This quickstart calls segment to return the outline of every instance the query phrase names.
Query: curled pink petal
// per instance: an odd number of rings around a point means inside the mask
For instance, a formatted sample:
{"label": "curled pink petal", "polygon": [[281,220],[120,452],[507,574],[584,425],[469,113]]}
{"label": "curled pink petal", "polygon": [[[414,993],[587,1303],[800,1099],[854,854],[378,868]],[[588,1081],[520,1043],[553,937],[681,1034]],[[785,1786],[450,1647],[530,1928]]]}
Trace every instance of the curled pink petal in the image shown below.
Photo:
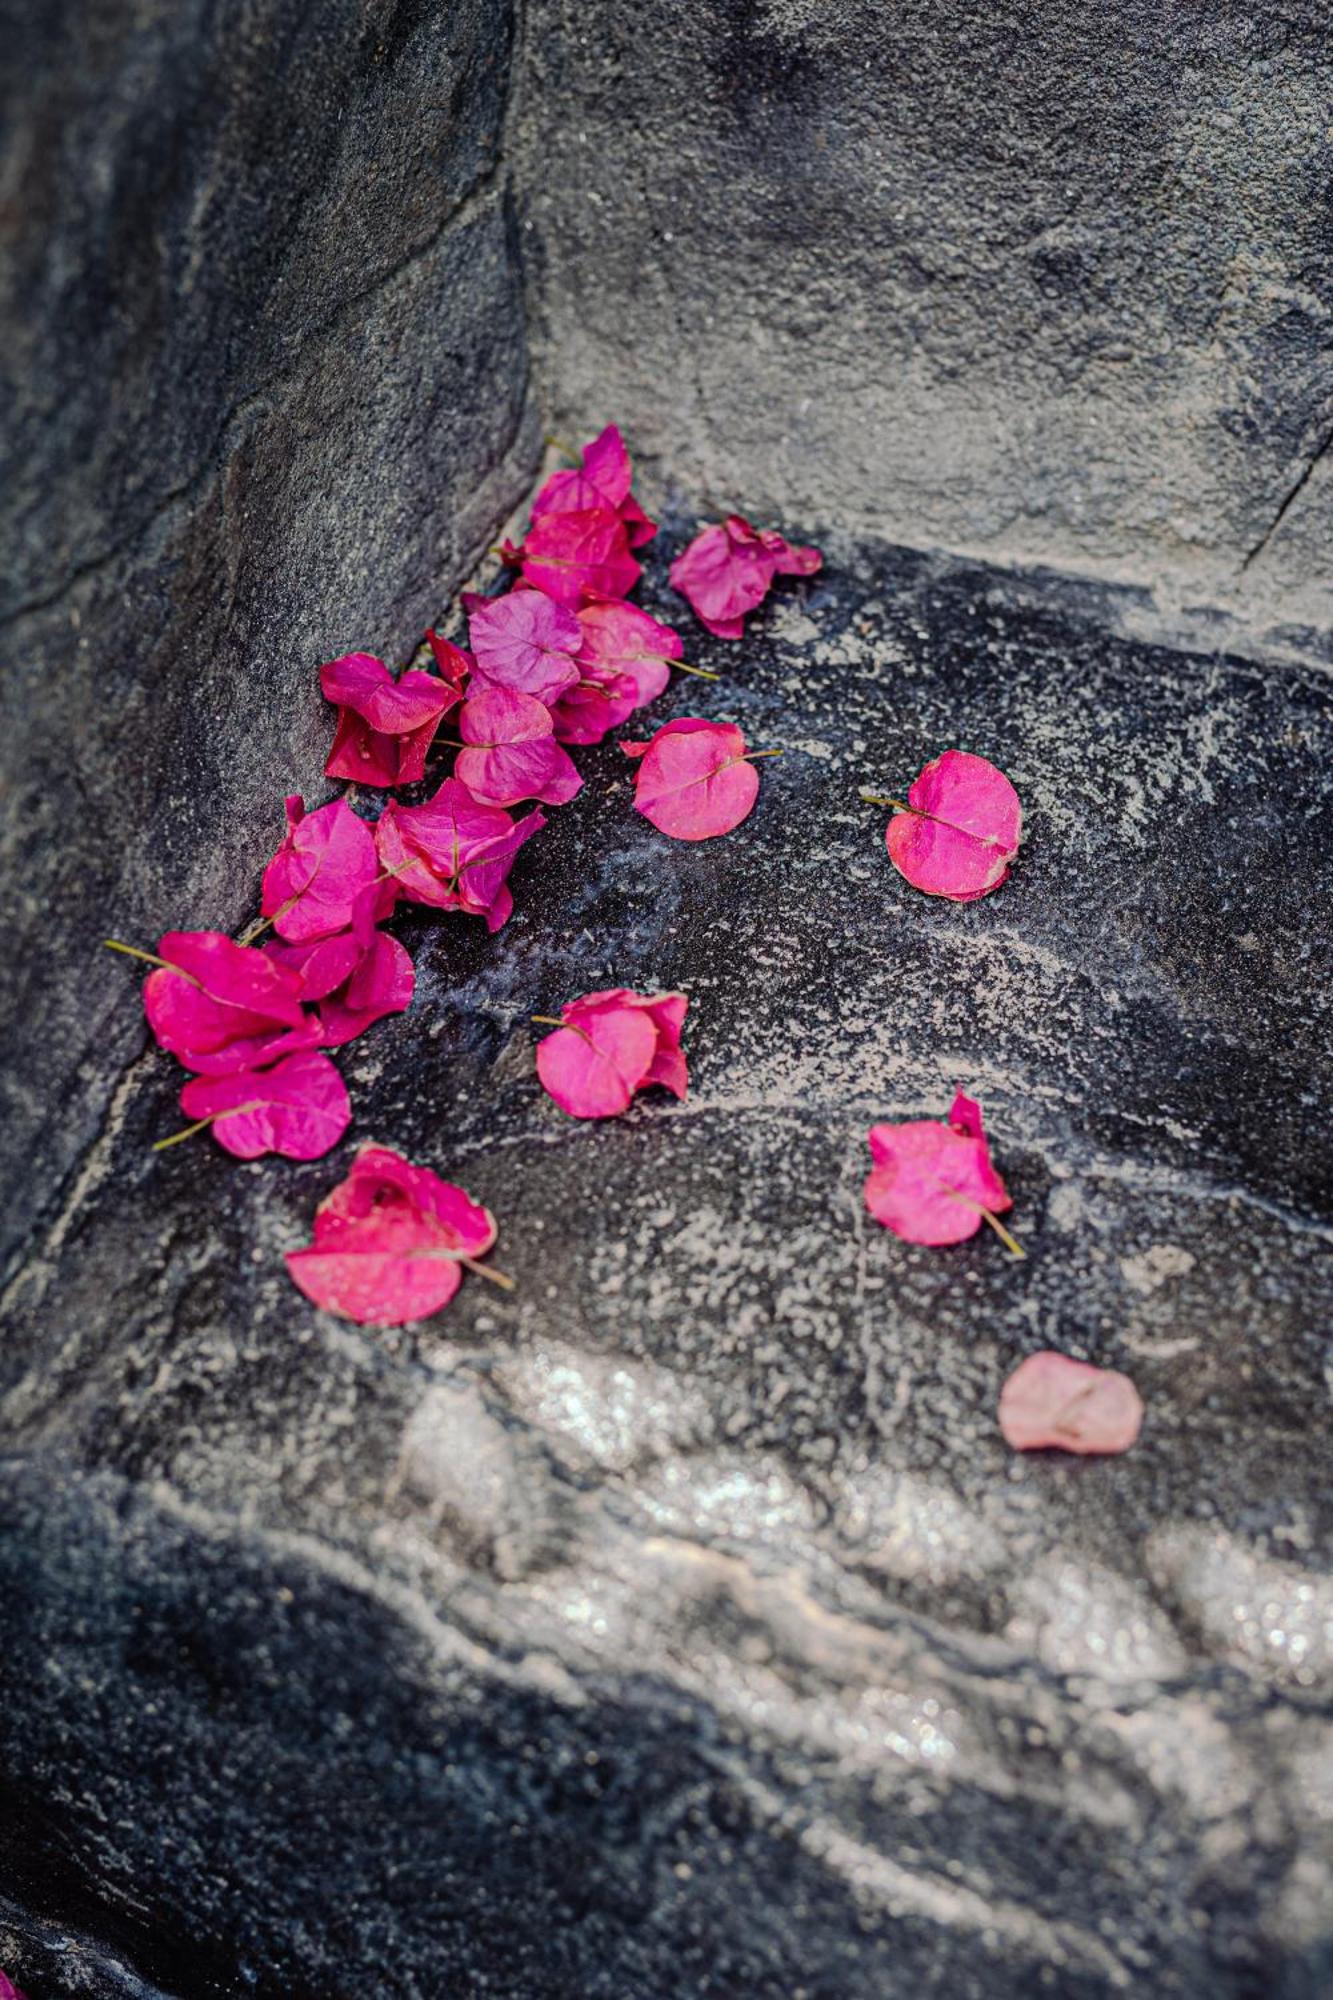
{"label": "curled pink petal", "polygon": [[606,1117],[623,1113],[637,1090],[659,1084],[683,1099],[687,1094],[688,1074],[680,1039],[688,1004],[687,996],[674,992],[645,994],[621,988],[593,992],[562,1007],[563,1027],[538,1043],[537,1066],[540,1082],[559,1105],[574,1117]]}
{"label": "curled pink petal", "polygon": [[191,1121],[208,1120],[217,1143],[240,1158],[253,1159],[271,1151],[295,1159],[319,1158],[339,1141],[351,1120],[350,1104],[342,1077],[327,1055],[317,1051],[289,1056],[270,1070],[217,1077],[199,1077],[185,1086],[180,1099],[182,1109]]}
{"label": "curled pink petal", "polygon": [[144,1012],[159,1045],[194,1068],[219,1067],[213,1059],[239,1044],[273,1040],[287,1031],[301,1031],[306,1023],[299,976],[255,948],[239,945],[221,932],[171,932],[159,941],[159,955],[169,963],[148,975],[143,991]]}
{"label": "curled pink petal", "polygon": [[631,553],[627,530],[618,512],[603,506],[585,510],[548,512],[534,520],[521,549],[515,552],[524,580],[562,606],[576,608],[588,592],[623,598],[639,579],[642,569]]}
{"label": "curled pink petal", "polygon": [[1080,1455],[1110,1455],[1125,1452],[1138,1438],[1144,1413],[1142,1400],[1132,1381],[1123,1374],[1077,1361],[1050,1349],[1028,1356],[1004,1383],[999,1402],[999,1424],[1006,1442],[1018,1450],[1053,1448]]}
{"label": "curled pink petal", "polygon": [[863,1188],[866,1207],[875,1219],[907,1241],[941,1247],[973,1237],[988,1214],[995,1216],[1011,1208],[1011,1198],[991,1162],[978,1104],[959,1092],[949,1122],[918,1120],[875,1125],[868,1134],[873,1166]]}
{"label": "curled pink petal", "polygon": [[342,1046],[357,1038],[378,1020],[409,1008],[414,994],[414,970],[411,957],[400,941],[378,931],[343,987],[319,1001],[318,1014],[325,1047]]}
{"label": "curled pink petal", "polygon": [[381,868],[391,872],[398,891],[409,900],[486,917],[489,929],[498,929],[513,906],[505,883],[520,847],[547,822],[538,808],[516,823],[504,810],[479,804],[460,780],[449,777],[426,804],[412,809],[391,801],[375,826]]}
{"label": "curled pink petal", "polygon": [[278,936],[294,944],[332,935],[349,927],[356,897],[373,882],[379,872],[373,830],[340,799],[307,815],[299,795],[286,800],[288,833],[264,872],[260,911],[271,920]]}
{"label": "curled pink petal", "polygon": [[662,726],[648,743],[622,742],[624,754],[641,760],[636,776],[635,805],[657,828],[675,838],[696,841],[727,833],[741,823],[751,811],[759,790],[759,774],[747,757],[744,735],[734,725],[714,723],[696,718],[681,718]]}
{"label": "curled pink petal", "polygon": [[758,531],[742,517],[733,514],[723,523],[706,527],[673,563],[670,572],[671,585],[685,596],[706,628],[721,638],[741,638],[745,617],[763,601],[777,573],[809,575],[821,567],[822,558],[815,548],[792,546],[774,531]]}
{"label": "curled pink petal", "polygon": [[1023,808],[1009,779],[985,758],[951,748],[924,768],[907,793],[909,811],[897,811],[887,827],[886,844],[891,861],[906,880],[925,893],[960,901],[977,900],[1005,882],[1021,841]]}
{"label": "curled pink petal", "polygon": [[546,514],[612,509],[621,519],[631,548],[651,540],[657,529],[631,495],[632,465],[618,427],[609,424],[584,450],[579,468],[557,471],[546,481],[531,505],[533,521]]}

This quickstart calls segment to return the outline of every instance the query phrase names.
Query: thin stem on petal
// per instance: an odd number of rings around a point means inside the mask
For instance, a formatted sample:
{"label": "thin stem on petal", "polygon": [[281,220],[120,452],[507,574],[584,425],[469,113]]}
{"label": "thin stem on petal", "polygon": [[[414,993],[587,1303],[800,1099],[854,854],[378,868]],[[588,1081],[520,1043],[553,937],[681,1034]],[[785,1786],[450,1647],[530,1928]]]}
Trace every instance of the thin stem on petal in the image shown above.
{"label": "thin stem on petal", "polygon": [[543,441],[547,446],[557,450],[572,460],[575,465],[582,467],[582,454],[554,434],[544,434]]}
{"label": "thin stem on petal", "polygon": [[777,748],[745,753],[743,758],[735,761],[751,761],[767,757],[779,757],[786,753],[782,748]]}
{"label": "thin stem on petal", "polygon": [[981,1216],[991,1227],[1014,1258],[1025,1259],[1026,1252],[1018,1241],[1005,1227],[993,1212],[954,1189],[944,1189],[949,1196]]}
{"label": "thin stem on petal", "polygon": [[533,1023],[541,1025],[548,1025],[558,1029],[568,1026],[566,1022],[557,1018],[534,1014],[530,1018]]}
{"label": "thin stem on petal", "polygon": [[459,1251],[456,1255],[456,1260],[472,1272],[506,1290],[513,1291],[516,1287],[516,1281],[511,1277]]}
{"label": "thin stem on petal", "polygon": [[209,1125],[221,1114],[212,1113],[169,1136],[154,1143],[151,1150],[158,1152],[189,1139]]}
{"label": "thin stem on petal", "polygon": [[716,682],[722,678],[720,673],[705,669],[681,660],[671,660],[668,664],[678,670],[703,679]]}
{"label": "thin stem on petal", "polygon": [[911,807],[898,799],[886,796],[872,794],[868,790],[862,789],[859,794],[863,802],[880,806],[889,806],[895,810],[915,813],[917,809]]}
{"label": "thin stem on petal", "polygon": [[[177,971],[181,970],[161,957],[138,948],[113,939],[107,939],[103,941],[105,947],[151,964],[156,967]],[[190,977],[182,973],[182,977]]]}

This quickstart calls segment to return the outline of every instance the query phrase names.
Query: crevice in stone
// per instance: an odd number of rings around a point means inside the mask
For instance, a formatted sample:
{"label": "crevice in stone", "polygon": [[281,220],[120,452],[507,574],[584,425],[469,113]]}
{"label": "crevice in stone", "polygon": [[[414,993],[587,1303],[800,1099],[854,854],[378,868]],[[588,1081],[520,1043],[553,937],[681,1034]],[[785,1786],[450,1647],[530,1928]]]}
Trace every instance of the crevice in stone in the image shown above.
{"label": "crevice in stone", "polygon": [[1290,512],[1306,489],[1315,471],[1333,447],[1333,427],[1329,427],[1322,435],[1315,448],[1281,502],[1267,530],[1251,548],[1241,563],[1239,574],[1244,575],[1265,555]]}

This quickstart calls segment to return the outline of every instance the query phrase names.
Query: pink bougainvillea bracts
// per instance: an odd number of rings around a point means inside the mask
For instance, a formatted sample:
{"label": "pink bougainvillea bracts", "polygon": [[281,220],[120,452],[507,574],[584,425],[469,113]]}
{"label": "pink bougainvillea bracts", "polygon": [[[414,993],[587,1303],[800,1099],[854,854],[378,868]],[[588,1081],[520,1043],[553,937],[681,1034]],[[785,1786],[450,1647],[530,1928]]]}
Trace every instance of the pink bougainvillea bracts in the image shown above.
{"label": "pink bougainvillea bracts", "polygon": [[260,909],[281,939],[300,944],[348,929],[359,894],[373,884],[380,873],[372,828],[339,799],[307,815],[299,794],[286,799],[287,835],[263,874]]}
{"label": "pink bougainvillea bracts", "polygon": [[1142,1401],[1132,1381],[1126,1375],[1072,1359],[1052,1350],[1043,1350],[1026,1358],[1004,1383],[999,1402],[999,1424],[1006,1442],[1018,1450],[1052,1448],[1080,1455],[1123,1453],[1132,1446],[1139,1435],[1144,1413]]}
{"label": "pink bougainvillea bracts", "polygon": [[731,515],[723,523],[706,527],[671,565],[670,582],[688,600],[699,619],[714,636],[738,640],[743,634],[745,617],[764,600],[777,574],[810,575],[821,569],[821,553],[813,547],[792,545],[773,530],[758,531],[741,516]]}
{"label": "pink bougainvillea bracts", "polygon": [[547,512],[533,522],[521,548],[505,544],[505,561],[520,568],[523,580],[564,607],[576,608],[589,593],[616,598],[624,597],[639,579],[642,569],[632,554],[624,521],[616,511],[601,506],[585,510]]}
{"label": "pink bougainvillea bracts", "polygon": [[679,1040],[689,1001],[680,993],[641,995],[625,988],[594,992],[563,1006],[557,1031],[539,1042],[536,1057],[538,1076],[548,1094],[572,1117],[599,1118],[622,1114],[638,1090],[659,1084],[684,1100],[689,1077]]}
{"label": "pink bougainvillea bracts", "polygon": [[392,1326],[425,1318],[447,1305],[459,1288],[463,1266],[483,1257],[495,1242],[497,1233],[494,1217],[458,1187],[385,1147],[363,1147],[345,1178],[316,1210],[312,1245],[286,1254],[287,1269],[299,1289],[318,1306],[359,1323]]}
{"label": "pink bougainvillea bracts", "polygon": [[1013,1206],[1009,1194],[991,1162],[979,1105],[959,1090],[947,1121],[919,1120],[873,1126],[868,1135],[874,1165],[864,1185],[865,1205],[873,1217],[906,1241],[933,1246],[953,1245],[974,1236],[985,1219],[1016,1256],[1024,1253],[996,1216]]}
{"label": "pink bougainvillea bracts", "polygon": [[424,775],[425,757],[442,718],[460,700],[459,688],[419,670],[407,670],[396,681],[383,661],[365,653],[354,653],[325,664],[320,670],[322,692],[339,710],[336,734],[324,773],[374,787],[391,787],[419,781]]}
{"label": "pink bougainvillea bracts", "polygon": [[482,687],[459,710],[459,731],[464,745],[455,762],[455,775],[479,803],[504,807],[533,799],[555,806],[570,801],[580,790],[583,782],[569,756],[555,739],[552,711],[539,699],[500,687]]}
{"label": "pink bougainvillea bracts", "polygon": [[557,471],[548,478],[531,504],[531,514],[534,521],[546,514],[610,509],[616,512],[624,525],[630,547],[640,546],[653,538],[657,529],[631,495],[632,463],[617,425],[609,425],[584,449],[579,467]]}
{"label": "pink bougainvillea bracts", "polygon": [[748,752],[741,731],[733,725],[682,717],[662,726],[649,742],[622,742],[620,747],[627,756],[641,760],[636,775],[635,808],[662,831],[680,840],[697,841],[727,833],[741,823],[751,811],[758,793],[759,779],[751,758],[777,752]]}
{"label": "pink bougainvillea bracts", "polygon": [[976,900],[1005,883],[1022,836],[1022,805],[1009,779],[985,758],[950,748],[923,769],[908,791],[907,802],[871,798],[870,803],[891,804],[896,808],[885,835],[890,860],[907,881],[925,893],[961,902]]}
{"label": "pink bougainvillea bracts", "polygon": [[[143,1002],[148,1023],[159,1045],[195,1072],[219,1073],[248,1067],[319,1038],[311,1029],[301,1004],[300,979],[257,949],[237,944],[223,933],[205,932],[169,932],[160,939],[155,969],[144,983]],[[288,1038],[294,1034],[302,1038],[293,1044]]]}
{"label": "pink bougainvillea bracts", "polygon": [[539,808],[516,822],[504,810],[478,804],[460,780],[449,777],[426,804],[410,809],[392,800],[377,823],[376,838],[382,867],[390,873],[397,892],[408,900],[482,916],[491,932],[500,928],[512,912],[512,896],[507,886],[507,877],[520,847],[546,823]]}
{"label": "pink bougainvillea bracts", "polygon": [[572,613],[537,590],[515,590],[495,599],[468,596],[469,626],[478,677],[492,685],[550,703],[578,682],[579,672],[574,660],[582,643],[582,630]]}
{"label": "pink bougainvillea bracts", "polygon": [[194,1123],[158,1147],[175,1143],[208,1125],[219,1144],[238,1157],[252,1159],[272,1151],[294,1159],[317,1159],[339,1142],[351,1119],[350,1103],[341,1075],[327,1055],[316,1051],[291,1055],[263,1072],[248,1071],[226,1076],[196,1078],[185,1086],[180,1099],[182,1111]]}

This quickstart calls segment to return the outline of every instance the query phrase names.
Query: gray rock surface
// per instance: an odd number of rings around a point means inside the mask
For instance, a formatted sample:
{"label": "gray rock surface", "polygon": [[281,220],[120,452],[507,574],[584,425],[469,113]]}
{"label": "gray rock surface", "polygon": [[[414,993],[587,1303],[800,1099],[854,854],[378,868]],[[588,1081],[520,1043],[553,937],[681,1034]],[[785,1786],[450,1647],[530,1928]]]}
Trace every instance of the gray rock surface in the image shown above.
{"label": "gray rock surface", "polygon": [[886,532],[892,540],[1141,581],[1177,602],[1234,603],[1262,624],[1330,625],[1327,551],[1333,526],[1333,274],[1328,209],[1333,78],[1326,9],[1315,0],[1222,0],[1189,9],[1133,0],[1100,12],[1073,0],[1033,7],[982,0],[700,0],[665,8],[640,0],[531,0],[525,11],[522,180],[539,358],[559,430],[617,420],[713,507]]}
{"label": "gray rock surface", "polygon": [[[357,1122],[333,1159],[240,1166],[204,1142],[154,1157],[148,1142],[177,1123],[175,1067],[151,1051],[129,1068],[79,1187],[7,1298],[0,1509],[0,1754],[9,1810],[0,1937],[35,1990],[122,1994],[127,1972],[163,1994],[489,1994],[529,2000],[849,2000],[1135,1995],[1311,2000],[1328,1990],[1333,1648],[1326,1437],[1330,1386],[1328,1067],[1333,691],[1325,675],[1126,640],[1111,597],[846,542],[812,585],[785,586],[739,647],[701,640],[662,582],[668,537],[649,593],[725,680],[678,685],[659,710],[736,717],[755,746],[779,745],[751,819],[724,841],[672,844],[631,812],[629,775],[613,744],[582,755],[587,787],[518,862],[516,916],[494,941],[466,920],[401,920],[418,962],[418,1004],[343,1055]],[[306,1306],[280,1264],[358,1142],[378,1138],[459,1179],[496,1210],[512,1296],[471,1279],[445,1316],[397,1335],[354,1329]],[[903,1246],[863,1216],[864,1131],[874,1117],[943,1111],[956,1080],[983,1097],[1026,1261],[986,1237],[944,1254]],[[995,757],[1025,797],[1029,835],[1010,885],[973,907],[916,897],[893,874],[859,786],[899,787],[948,742]],[[573,1125],[536,1085],[529,1015],[612,980],[688,991],[691,1102],[645,1098],[620,1122]],[[995,1433],[995,1397],[1009,1368],[1046,1344],[1130,1370],[1149,1406],[1141,1444],[1120,1461],[1015,1460]],[[115,1964],[85,1975],[88,1932]]]}

